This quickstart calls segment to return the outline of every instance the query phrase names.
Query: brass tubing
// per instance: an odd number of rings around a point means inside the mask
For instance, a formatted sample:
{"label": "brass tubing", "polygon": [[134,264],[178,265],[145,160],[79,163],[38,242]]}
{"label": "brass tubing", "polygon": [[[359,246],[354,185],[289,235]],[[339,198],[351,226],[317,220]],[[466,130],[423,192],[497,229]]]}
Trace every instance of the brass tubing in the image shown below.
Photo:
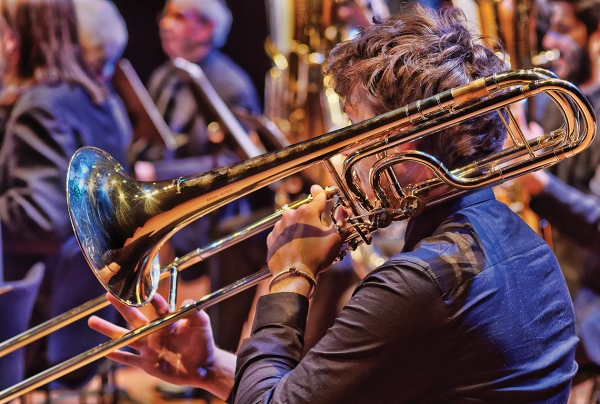
{"label": "brass tubing", "polygon": [[[122,168],[110,156],[98,149],[84,148],[76,153],[69,167],[68,196],[69,208],[75,231],[85,256],[99,279],[114,296],[130,306],[143,305],[151,299],[163,274],[158,261],[158,250],[175,232],[195,219],[251,192],[287,176],[323,162],[331,169],[328,159],[345,151],[351,154],[342,165],[342,174],[334,176],[338,184],[341,202],[352,205],[358,201],[352,180],[353,164],[360,159],[390,150],[397,145],[417,140],[460,121],[545,91],[562,107],[565,123],[561,129],[529,143],[541,154],[533,160],[526,158],[526,147],[513,147],[451,171],[447,169],[433,157],[420,152],[407,150],[395,156],[389,155],[371,167],[371,176],[392,166],[394,159],[410,160],[434,169],[437,177],[420,184],[408,185],[402,189],[404,197],[398,201],[400,209],[390,210],[358,204],[354,210],[362,213],[348,219],[355,228],[346,235],[346,248],[357,245],[379,227],[377,218],[392,213],[396,221],[429,205],[444,201],[457,192],[489,186],[553,164],[585,149],[595,136],[595,116],[589,102],[577,88],[567,82],[552,78],[550,73],[537,68],[533,70],[500,73],[461,87],[449,90],[372,119],[242,162],[187,177],[155,182],[138,182],[125,175]],[[71,359],[0,393],[0,399],[16,397],[84,365],[149,333],[151,329],[172,323],[194,309],[206,307],[227,297],[218,291],[200,300],[197,306],[181,308],[166,317]],[[191,265],[241,239],[233,235],[183,257],[172,265]],[[421,201],[419,193],[442,184],[448,185],[449,192],[426,195]],[[256,283],[270,275],[267,270],[256,274]],[[239,281],[243,285],[249,280],[245,278]]]}
{"label": "brass tubing", "polygon": [[36,375],[0,392],[0,404],[6,403],[75,370],[103,357],[112,352],[192,314],[197,311],[205,309],[257,284],[271,276],[269,269],[264,269],[242,279],[186,305],[176,311],[129,332],[119,338],[108,341],[94,348],[54,366]]}
{"label": "brass tubing", "polygon": [[0,346],[0,357],[8,354],[55,331],[64,327],[84,317],[110,305],[110,304],[104,295],[102,295],[47,321],[36,326],[1,343]]}

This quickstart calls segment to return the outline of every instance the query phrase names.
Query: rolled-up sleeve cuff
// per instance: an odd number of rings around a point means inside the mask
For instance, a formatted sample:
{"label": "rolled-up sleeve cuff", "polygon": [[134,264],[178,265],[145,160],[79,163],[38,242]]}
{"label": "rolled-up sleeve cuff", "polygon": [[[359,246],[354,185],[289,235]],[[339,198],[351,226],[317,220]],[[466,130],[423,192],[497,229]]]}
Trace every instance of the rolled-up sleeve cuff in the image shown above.
{"label": "rolled-up sleeve cuff", "polygon": [[281,292],[270,294],[260,297],[257,303],[257,308],[252,330],[252,334],[258,331],[263,327],[275,324],[286,324],[298,328],[303,332],[305,331],[307,314],[308,314],[309,301],[307,297],[296,293]]}

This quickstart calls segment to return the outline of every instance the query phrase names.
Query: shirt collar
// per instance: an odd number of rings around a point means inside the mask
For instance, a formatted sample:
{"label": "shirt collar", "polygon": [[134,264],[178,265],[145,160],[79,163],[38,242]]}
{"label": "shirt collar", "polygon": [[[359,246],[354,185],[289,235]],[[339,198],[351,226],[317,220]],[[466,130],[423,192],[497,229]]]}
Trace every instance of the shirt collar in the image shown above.
{"label": "shirt collar", "polygon": [[493,191],[489,188],[469,192],[438,205],[434,205],[427,209],[421,214],[410,219],[407,227],[403,252],[410,251],[423,239],[432,235],[445,219],[451,215],[467,207],[489,200],[495,199]]}

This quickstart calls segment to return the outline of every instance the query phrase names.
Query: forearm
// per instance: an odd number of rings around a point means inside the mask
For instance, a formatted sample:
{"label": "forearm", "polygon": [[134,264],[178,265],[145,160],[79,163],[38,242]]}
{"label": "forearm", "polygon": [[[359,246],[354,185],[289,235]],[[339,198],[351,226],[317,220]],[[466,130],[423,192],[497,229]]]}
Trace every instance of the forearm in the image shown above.
{"label": "forearm", "polygon": [[200,387],[202,387],[224,400],[228,397],[233,389],[237,356],[234,354],[225,350],[217,349],[215,353],[215,364],[210,368],[204,381]]}
{"label": "forearm", "polygon": [[[299,294],[309,298],[316,287],[316,282],[311,274],[310,269],[303,264],[297,262],[293,267],[293,271],[285,272],[290,268],[280,268],[276,269],[275,277],[270,280],[269,287],[269,292],[273,293],[290,292]],[[278,272],[284,275],[282,276],[277,276]]]}
{"label": "forearm", "polygon": [[235,385],[229,402],[258,402],[271,395],[273,390],[284,377],[296,367],[301,358],[304,346],[303,337],[308,309],[308,299],[295,293],[277,293],[259,298],[257,310],[257,316],[254,323],[251,338],[244,341],[239,352],[235,380]]}
{"label": "forearm", "polygon": [[[351,300],[344,308],[326,334],[313,349],[304,353],[304,331],[306,316],[303,306],[308,310],[308,300],[295,293],[274,293],[260,298],[252,334],[243,344],[239,352],[235,386],[229,403],[304,403],[316,404],[338,402],[416,402],[413,389],[415,385],[426,385],[421,374],[410,369],[425,370],[420,358],[434,355],[438,360],[444,350],[443,335],[428,322],[422,322],[423,315],[437,322],[446,312],[439,304],[439,289],[425,271],[407,269],[402,271],[388,268],[373,272],[360,284]],[[420,349],[414,348],[417,341],[421,343]],[[403,370],[407,372],[403,377],[397,377]]]}

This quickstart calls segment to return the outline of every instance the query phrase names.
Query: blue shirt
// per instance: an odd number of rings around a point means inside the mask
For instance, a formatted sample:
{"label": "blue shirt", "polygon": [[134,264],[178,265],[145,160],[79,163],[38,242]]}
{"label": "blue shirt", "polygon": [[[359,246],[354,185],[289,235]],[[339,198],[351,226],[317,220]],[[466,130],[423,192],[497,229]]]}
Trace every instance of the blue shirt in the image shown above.
{"label": "blue shirt", "polygon": [[308,304],[306,297],[291,293],[270,294],[260,299],[251,337],[245,341],[239,351],[235,385],[230,398],[232,402],[311,403],[444,403],[450,402],[519,403],[567,403],[571,379],[577,370],[573,354],[576,343],[574,314],[564,278],[548,245],[505,205],[495,200],[491,190],[481,190],[430,209],[409,221],[404,251],[373,271],[360,282],[351,299],[324,338],[302,359],[304,329]]}
{"label": "blue shirt", "polygon": [[[594,195],[587,195],[564,183],[554,176],[550,175],[548,184],[541,193],[532,197],[530,206],[538,215],[549,220],[554,230],[558,230],[561,234],[578,245],[584,247],[585,261],[586,265],[580,268],[580,286],[574,295],[574,305],[577,322],[577,329],[580,340],[577,355],[577,359],[581,368],[600,366],[600,230],[600,199]],[[578,250],[573,253],[582,253]]]}

